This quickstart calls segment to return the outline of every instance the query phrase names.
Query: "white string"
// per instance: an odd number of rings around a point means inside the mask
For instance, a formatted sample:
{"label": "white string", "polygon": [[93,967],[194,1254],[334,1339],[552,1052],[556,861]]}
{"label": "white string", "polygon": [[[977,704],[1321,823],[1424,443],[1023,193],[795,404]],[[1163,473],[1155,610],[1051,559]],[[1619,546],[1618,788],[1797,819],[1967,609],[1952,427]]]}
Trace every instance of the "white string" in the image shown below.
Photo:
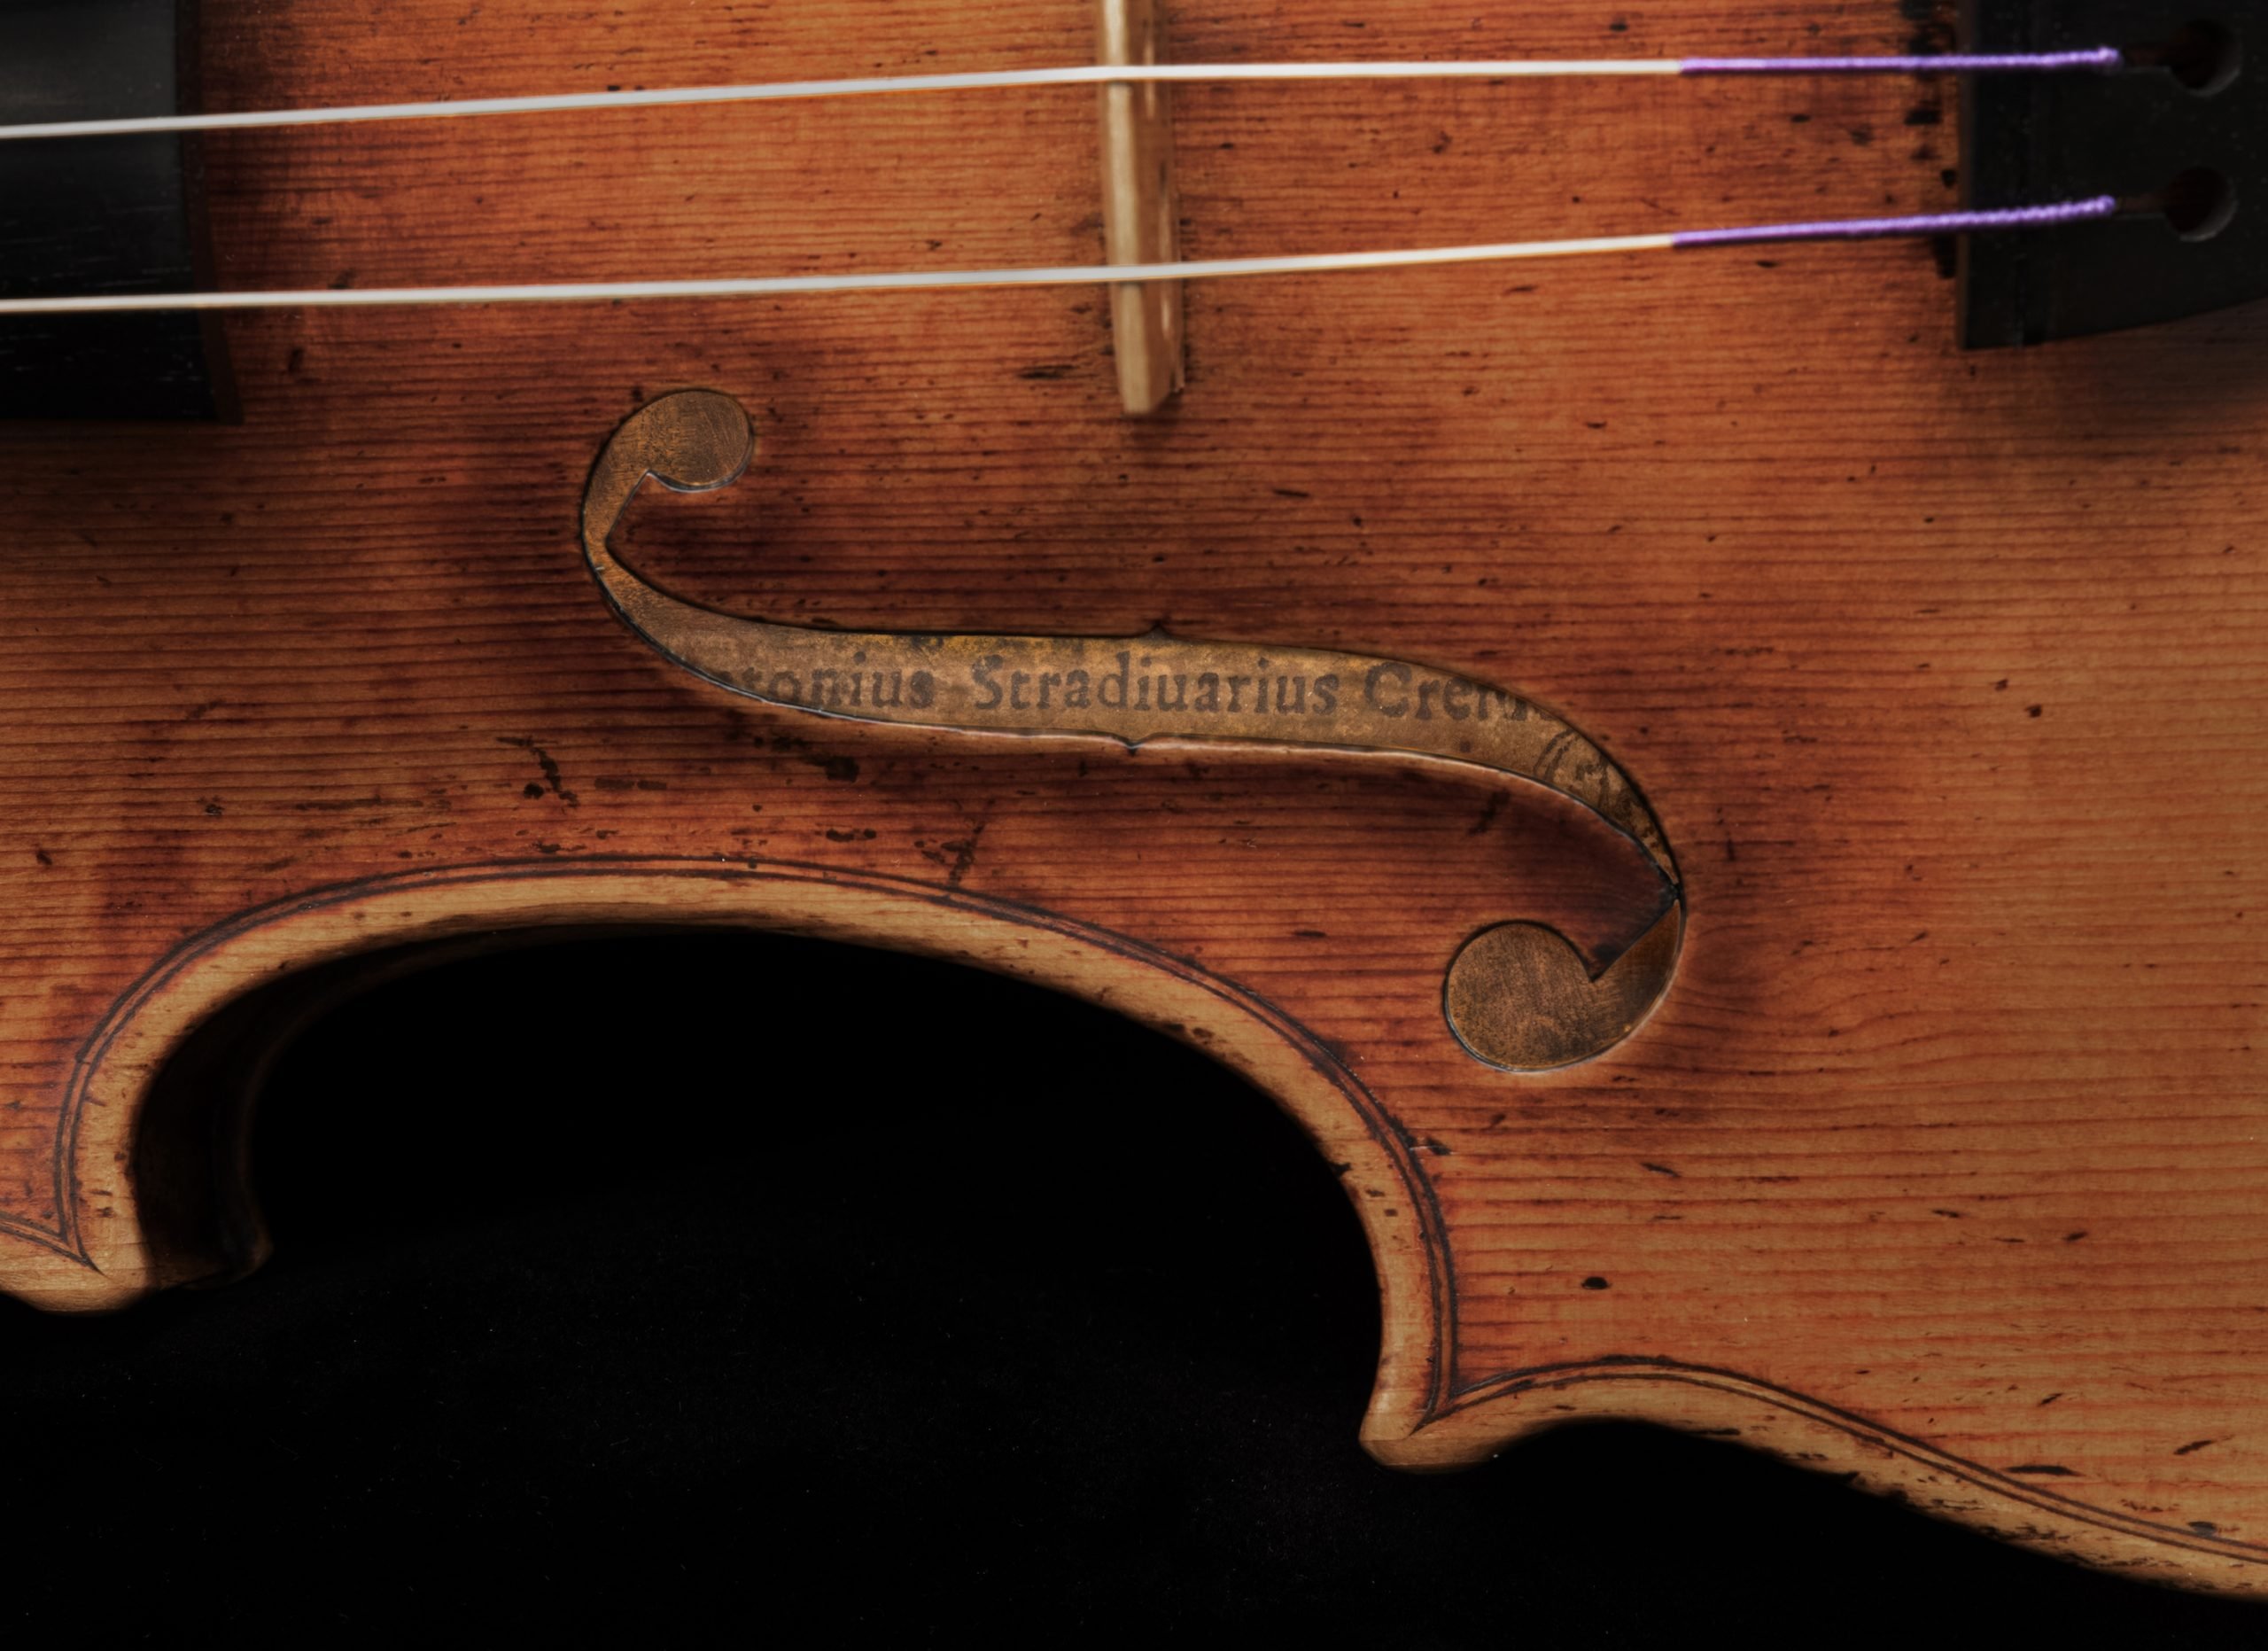
{"label": "white string", "polygon": [[0,298],[0,315],[298,308],[331,308],[687,299],[751,298],[822,293],[1142,283],[1414,268],[1674,249],[1677,238],[1669,233],[1358,253],[1280,255],[1164,263],[680,280],[470,285],[397,288],[192,292],[165,294],[125,293],[43,298]]}
{"label": "white string", "polygon": [[0,126],[0,141],[219,130],[625,108],[1102,84],[1668,76],[1682,73],[1681,59],[1662,58],[1125,65],[952,73],[368,105],[72,121]]}

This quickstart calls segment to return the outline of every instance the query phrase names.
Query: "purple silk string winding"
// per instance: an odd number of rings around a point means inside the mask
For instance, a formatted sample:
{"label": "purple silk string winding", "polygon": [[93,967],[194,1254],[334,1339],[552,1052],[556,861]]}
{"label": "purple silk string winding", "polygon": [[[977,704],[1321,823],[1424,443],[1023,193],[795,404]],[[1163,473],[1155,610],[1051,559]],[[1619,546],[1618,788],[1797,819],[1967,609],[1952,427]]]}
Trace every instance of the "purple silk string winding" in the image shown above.
{"label": "purple silk string winding", "polygon": [[2090,49],[2036,53],[1918,56],[1688,58],[1681,61],[1677,73],[1686,76],[1786,74],[1949,74],[2114,72],[2126,66],[2122,51],[2112,46]]}
{"label": "purple silk string winding", "polygon": [[2014,208],[1974,210],[1889,218],[1764,225],[1677,233],[1670,238],[1676,249],[1805,240],[1848,240],[2000,230],[2032,230],[2109,218],[2119,209],[2117,197],[2101,196],[2085,199]]}

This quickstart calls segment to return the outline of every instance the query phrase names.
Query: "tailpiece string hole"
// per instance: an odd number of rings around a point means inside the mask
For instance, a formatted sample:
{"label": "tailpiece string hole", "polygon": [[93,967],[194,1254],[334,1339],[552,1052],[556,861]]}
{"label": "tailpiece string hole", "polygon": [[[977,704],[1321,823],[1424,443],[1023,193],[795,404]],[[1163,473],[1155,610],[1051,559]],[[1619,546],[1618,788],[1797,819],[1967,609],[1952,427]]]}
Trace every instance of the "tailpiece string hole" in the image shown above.
{"label": "tailpiece string hole", "polygon": [[2234,187],[2223,173],[2202,167],[2186,169],[2157,191],[2127,199],[2120,203],[2120,216],[2160,216],[2185,242],[2200,243],[2214,239],[2230,226],[2239,206]]}
{"label": "tailpiece string hole", "polygon": [[2127,47],[2124,55],[2129,66],[2166,69],[2179,84],[2200,97],[2216,96],[2236,80],[2242,66],[2242,43],[2235,34],[2221,23],[2201,19],[2186,24],[2167,40]]}

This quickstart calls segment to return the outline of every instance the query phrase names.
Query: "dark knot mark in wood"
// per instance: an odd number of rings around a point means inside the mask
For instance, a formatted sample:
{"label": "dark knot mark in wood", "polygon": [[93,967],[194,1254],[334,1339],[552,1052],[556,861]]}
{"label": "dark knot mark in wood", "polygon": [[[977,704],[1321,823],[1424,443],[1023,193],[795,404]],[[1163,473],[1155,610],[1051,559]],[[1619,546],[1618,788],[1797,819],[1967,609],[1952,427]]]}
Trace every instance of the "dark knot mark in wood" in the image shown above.
{"label": "dark knot mark in wood", "polygon": [[1635,845],[1661,884],[1661,900],[1648,925],[1592,965],[1557,931],[1534,923],[1504,923],[1468,939],[1448,970],[1444,1014],[1459,1043],[1479,1060],[1511,1071],[1547,1071],[1594,1056],[1628,1036],[1669,989],[1683,932],[1683,901],[1674,861],[1658,820],[1625,773],[1566,719],[1513,690],[1407,662],[1329,650],[1191,641],[1161,632],[1113,638],[822,631],[730,615],[686,602],[653,587],[614,556],[608,538],[649,477],[676,491],[710,491],[736,481],[756,454],[756,435],[740,404],[720,393],[688,391],[660,398],[631,417],[602,451],[584,499],[584,554],[609,603],[630,629],[673,663],[734,694],[807,713],[974,734],[1088,736],[1125,744],[1234,744],[1307,752],[1324,751],[1461,765],[1534,783],[1581,805]]}

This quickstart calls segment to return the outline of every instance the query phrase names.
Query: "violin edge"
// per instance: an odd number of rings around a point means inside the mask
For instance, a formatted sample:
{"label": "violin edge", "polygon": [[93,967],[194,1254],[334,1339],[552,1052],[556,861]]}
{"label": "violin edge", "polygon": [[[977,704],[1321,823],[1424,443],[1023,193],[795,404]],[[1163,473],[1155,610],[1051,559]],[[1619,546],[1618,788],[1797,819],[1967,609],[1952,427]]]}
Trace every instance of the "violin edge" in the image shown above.
{"label": "violin edge", "polygon": [[[369,879],[278,903],[186,942],[123,996],[87,1045],[75,1081],[68,1219],[49,1233],[0,1259],[0,1289],[50,1312],[116,1312],[167,1288],[228,1282],[258,1269],[268,1246],[250,1188],[246,1138],[266,1070],[294,1030],[381,979],[459,955],[595,931],[735,928],[780,931],[928,955],[1034,981],[1164,1032],[1238,1072],[1292,1115],[1340,1175],[1362,1224],[1382,1297],[1380,1361],[1360,1442],[1382,1465],[1420,1473],[1476,1467],[1530,1434],[1585,1419],[1633,1421],[1728,1438],[1941,1517],[2055,1556],[2182,1588],[2268,1597],[2268,1553],[2197,1527],[2160,1523],[2028,1484],[1809,1396],[1744,1374],[1643,1353],[1542,1366],[1456,1385],[1456,1310],[1446,1218],[1402,1129],[1326,1040],[1258,996],[1152,946],[1057,915],[953,888],[786,862],[625,861],[614,863],[497,862]],[[167,1075],[204,1089],[204,1106],[151,1107]],[[84,1191],[90,1172],[122,1162],[134,1171],[107,1198]],[[201,1232],[183,1219],[199,1208],[181,1178],[209,1173]]]}

